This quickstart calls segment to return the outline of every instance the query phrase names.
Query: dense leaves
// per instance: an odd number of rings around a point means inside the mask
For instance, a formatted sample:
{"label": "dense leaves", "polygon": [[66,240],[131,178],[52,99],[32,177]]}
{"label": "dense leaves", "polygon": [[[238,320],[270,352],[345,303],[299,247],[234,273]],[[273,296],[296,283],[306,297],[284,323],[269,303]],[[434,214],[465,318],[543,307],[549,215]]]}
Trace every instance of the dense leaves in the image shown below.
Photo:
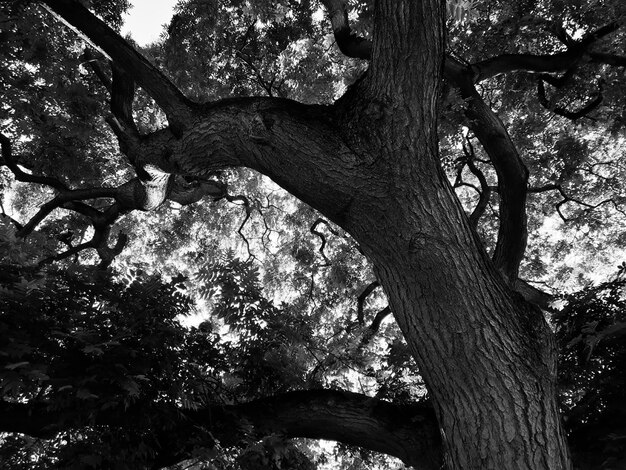
{"label": "dense leaves", "polygon": [[626,344],[624,340],[626,333],[626,284],[623,275],[612,281],[588,288],[564,298],[567,303],[555,316],[558,340],[561,348],[560,365],[560,377],[563,405],[574,448],[585,448],[588,455],[583,454],[581,460],[593,465],[594,455],[601,455],[603,468],[618,468],[624,464],[626,427],[626,409],[624,405],[624,397],[626,393]]}
{"label": "dense leaves", "polygon": [[[178,409],[189,409],[216,398],[216,377],[225,366],[222,354],[216,346],[220,336],[205,330],[182,328],[180,318],[192,312],[191,300],[181,291],[180,281],[165,282],[155,276],[139,276],[125,282],[115,281],[105,273],[76,269],[65,273],[52,271],[28,274],[32,279],[24,289],[25,277],[18,283],[3,283],[0,304],[0,380],[4,399],[11,403],[27,403],[34,408],[42,408],[56,417],[56,422],[44,436],[50,441],[17,436],[9,439],[2,445],[3,459],[12,468],[34,468],[31,461],[40,461],[36,468],[138,468],[154,457],[160,445],[157,432],[166,432],[177,421]],[[67,431],[56,431],[56,426],[69,427]],[[120,422],[106,427],[107,420]]]}

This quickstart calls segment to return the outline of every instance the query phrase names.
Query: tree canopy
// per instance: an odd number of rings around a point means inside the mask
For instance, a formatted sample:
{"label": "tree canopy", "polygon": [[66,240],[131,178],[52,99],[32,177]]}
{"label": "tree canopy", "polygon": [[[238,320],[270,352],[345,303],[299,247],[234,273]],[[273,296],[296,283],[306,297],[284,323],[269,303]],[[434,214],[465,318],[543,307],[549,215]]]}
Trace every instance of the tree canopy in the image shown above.
{"label": "tree canopy", "polygon": [[286,0],[179,0],[173,18],[157,42],[143,49],[118,35],[127,1],[31,0],[0,3],[0,120],[2,212],[0,226],[0,462],[9,468],[233,468],[250,469],[399,468],[400,462],[418,469],[525,468],[618,468],[625,463],[626,316],[626,190],[625,5],[622,0],[506,2],[497,0],[400,1]]}

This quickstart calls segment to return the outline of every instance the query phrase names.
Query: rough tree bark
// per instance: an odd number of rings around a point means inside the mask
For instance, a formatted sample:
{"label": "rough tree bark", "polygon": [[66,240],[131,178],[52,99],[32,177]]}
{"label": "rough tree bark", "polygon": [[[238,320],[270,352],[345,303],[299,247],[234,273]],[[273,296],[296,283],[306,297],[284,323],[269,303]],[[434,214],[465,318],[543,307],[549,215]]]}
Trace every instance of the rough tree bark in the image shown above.
{"label": "rough tree bark", "polygon": [[[235,99],[201,105],[191,103],[156,69],[95,17],[73,0],[45,0],[45,4],[90,39],[154,98],[168,116],[171,127],[144,137],[124,149],[135,167],[154,167],[163,173],[200,176],[228,166],[247,166],[266,175],[353,235],[371,262],[426,382],[441,430],[447,469],[567,469],[571,466],[555,398],[555,350],[552,336],[541,312],[513,290],[525,237],[525,176],[523,164],[505,148],[500,185],[503,192],[513,189],[508,210],[517,217],[512,223],[524,232],[516,237],[508,227],[500,237],[496,259],[489,259],[462,209],[439,164],[436,128],[438,95],[444,69],[443,8],[438,0],[377,0],[375,8],[375,23],[371,45],[358,42],[355,54],[370,59],[369,73],[332,106],[307,106],[287,100],[263,98]],[[544,65],[504,60],[481,63],[471,79],[517,68]],[[473,100],[469,120],[491,119],[478,99],[470,79],[463,92]],[[340,11],[342,2],[329,1],[334,26],[347,18]],[[507,133],[499,122],[491,121],[498,138]],[[355,39],[345,29],[340,32],[347,41]],[[570,65],[573,53],[561,59]],[[509,144],[501,141],[496,153]],[[510,169],[512,180],[503,181]]]}

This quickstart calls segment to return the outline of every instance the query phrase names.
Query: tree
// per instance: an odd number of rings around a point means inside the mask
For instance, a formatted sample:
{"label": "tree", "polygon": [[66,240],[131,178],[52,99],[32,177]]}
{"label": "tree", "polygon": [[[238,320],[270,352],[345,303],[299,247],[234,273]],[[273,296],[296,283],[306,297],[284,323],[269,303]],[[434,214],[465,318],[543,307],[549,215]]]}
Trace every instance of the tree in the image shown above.
{"label": "tree", "polygon": [[[105,268],[122,251],[127,239],[121,235],[113,249],[107,244],[112,224],[124,213],[157,209],[167,199],[188,205],[206,196],[237,201],[216,174],[226,168],[245,167],[264,174],[350,235],[369,261],[425,382],[441,436],[441,451],[447,469],[494,468],[572,468],[556,397],[556,344],[543,312],[548,296],[520,278],[520,267],[527,251],[529,194],[557,193],[559,215],[568,220],[562,206],[573,203],[589,209],[607,205],[621,211],[622,200],[615,196],[594,204],[572,197],[566,185],[573,173],[571,164],[544,185],[540,170],[531,176],[506,126],[476,87],[527,85],[532,81],[540,104],[564,118],[578,120],[599,109],[601,93],[590,100],[579,99],[576,79],[594,73],[607,95],[623,78],[624,57],[618,54],[625,8],[618,1],[566,7],[558,1],[512,7],[486,2],[458,17],[478,12],[476,23],[464,29],[455,24],[446,46],[443,2],[381,1],[361,10],[361,22],[371,13],[371,32],[362,37],[352,31],[345,1],[323,0],[338,47],[345,56],[367,60],[367,70],[332,104],[307,104],[279,96],[285,92],[251,56],[267,57],[267,50],[247,52],[247,39],[258,47],[289,40],[306,28],[312,9],[310,2],[277,2],[300,26],[286,33],[280,20],[258,42],[254,26],[249,27],[238,50],[242,60],[258,70],[256,84],[267,96],[229,98],[202,104],[190,99],[200,94],[192,85],[198,77],[179,67],[177,82],[191,91],[186,97],[166,75],[82,4],[72,0],[47,0],[40,3],[72,26],[112,60],[110,78],[93,55],[84,57],[110,94],[111,114],[107,120],[136,176],[120,186],[77,189],[60,179],[26,172],[17,165],[10,138],[2,137],[3,160],[19,180],[51,186],[57,193],[17,233],[28,237],[51,211],[61,207],[85,215],[93,227],[93,239],[51,256],[47,261],[63,260],[88,248],[96,248]],[[436,467],[438,456],[431,457],[433,418],[417,409],[422,426],[403,421],[385,405],[365,413],[357,397],[342,395],[346,401],[321,393],[315,396],[295,395],[293,411],[322,408],[318,400],[347,412],[354,407],[373,421],[370,429],[359,422],[335,432],[326,422],[294,425],[294,415],[285,416],[282,427],[301,426],[290,434],[337,439],[394,455],[415,466]],[[468,216],[445,173],[439,147],[438,122],[444,130],[448,122],[465,125],[471,133],[463,143],[464,157],[454,162],[457,188],[469,184],[464,180],[471,172],[480,198]],[[170,25],[171,46],[176,52],[176,39],[186,38],[189,53],[178,59],[200,61],[195,51],[198,32],[217,31],[234,42],[222,16],[191,32],[185,30],[194,7],[206,7],[205,13],[223,14],[217,2],[190,3]],[[168,126],[146,133],[133,116],[136,83],[165,114]],[[497,194],[497,228],[493,243],[488,230],[478,232],[493,194]],[[578,143],[577,135],[564,135],[553,148],[559,159],[566,162]],[[505,95],[500,106],[504,116],[521,103]],[[509,52],[492,51],[502,38],[513,37]],[[267,416],[250,413],[247,418],[262,426]],[[111,199],[110,205],[87,205],[84,200]],[[106,1],[93,4],[106,21]],[[232,2],[232,12],[251,7],[246,3]],[[262,22],[264,9],[274,9],[261,3],[257,16]],[[550,37],[538,36],[536,30],[548,27]],[[239,197],[249,215],[250,201]],[[528,48],[522,47],[528,34],[533,40]],[[616,118],[613,130],[624,133]],[[549,99],[546,83],[556,90]],[[612,111],[624,105],[617,97]],[[567,106],[583,101],[578,111]],[[478,140],[483,148],[475,150],[472,140]],[[449,2],[453,11],[463,2]],[[521,135],[523,126],[509,126]],[[532,72],[522,77],[512,72]],[[80,87],[73,93],[88,93]]]}

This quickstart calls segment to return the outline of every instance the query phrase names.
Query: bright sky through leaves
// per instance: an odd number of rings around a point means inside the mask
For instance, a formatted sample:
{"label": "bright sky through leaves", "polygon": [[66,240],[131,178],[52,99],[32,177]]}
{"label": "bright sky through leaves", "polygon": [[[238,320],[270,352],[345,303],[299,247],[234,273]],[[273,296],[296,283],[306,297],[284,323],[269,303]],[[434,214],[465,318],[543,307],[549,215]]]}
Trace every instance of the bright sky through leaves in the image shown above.
{"label": "bright sky through leaves", "polygon": [[122,28],[122,35],[130,34],[133,39],[141,46],[145,46],[157,40],[164,27],[170,20],[173,14],[173,9],[177,0],[133,0],[131,8],[124,17],[124,24]]}

